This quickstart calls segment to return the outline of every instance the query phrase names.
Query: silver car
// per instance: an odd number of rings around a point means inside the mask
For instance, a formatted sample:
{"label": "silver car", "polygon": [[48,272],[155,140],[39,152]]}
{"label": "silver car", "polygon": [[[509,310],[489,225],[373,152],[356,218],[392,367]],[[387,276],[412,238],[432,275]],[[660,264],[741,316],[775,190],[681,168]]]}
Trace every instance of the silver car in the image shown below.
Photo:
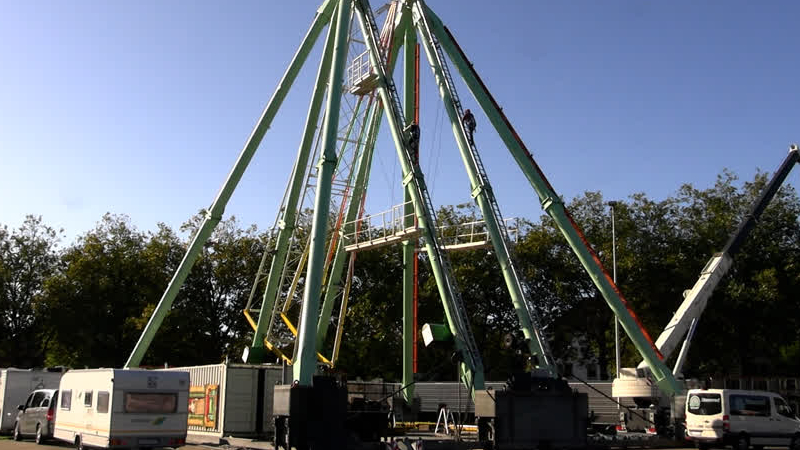
{"label": "silver car", "polygon": [[13,434],[13,439],[19,441],[25,436],[34,436],[36,444],[41,444],[47,439],[53,436],[53,432],[55,415],[57,410],[56,406],[58,401],[58,390],[50,389],[39,389],[30,393],[25,404],[18,406],[18,412]]}

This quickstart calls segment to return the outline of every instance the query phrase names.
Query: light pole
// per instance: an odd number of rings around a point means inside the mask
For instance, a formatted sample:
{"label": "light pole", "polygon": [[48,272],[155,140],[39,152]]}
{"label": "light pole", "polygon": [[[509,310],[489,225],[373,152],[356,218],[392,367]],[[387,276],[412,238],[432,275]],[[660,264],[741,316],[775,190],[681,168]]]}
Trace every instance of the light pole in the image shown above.
{"label": "light pole", "polygon": [[[617,283],[616,268],[616,247],[615,224],[615,207],[619,204],[616,200],[607,202],[611,212],[612,232],[612,260],[613,280],[615,284]],[[620,369],[621,359],[619,341],[619,320],[615,317],[615,357],[616,377],[619,378],[620,374]]]}

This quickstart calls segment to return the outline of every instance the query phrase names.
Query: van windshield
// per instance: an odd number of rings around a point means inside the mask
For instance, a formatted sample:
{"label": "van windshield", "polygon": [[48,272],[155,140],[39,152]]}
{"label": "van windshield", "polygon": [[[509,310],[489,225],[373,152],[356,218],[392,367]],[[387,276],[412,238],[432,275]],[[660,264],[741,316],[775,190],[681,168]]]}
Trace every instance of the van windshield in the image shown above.
{"label": "van windshield", "polygon": [[687,400],[687,408],[690,413],[697,415],[715,415],[722,412],[721,394],[707,393],[692,393]]}
{"label": "van windshield", "polygon": [[124,411],[127,413],[173,413],[177,411],[177,394],[173,393],[125,393],[124,400]]}

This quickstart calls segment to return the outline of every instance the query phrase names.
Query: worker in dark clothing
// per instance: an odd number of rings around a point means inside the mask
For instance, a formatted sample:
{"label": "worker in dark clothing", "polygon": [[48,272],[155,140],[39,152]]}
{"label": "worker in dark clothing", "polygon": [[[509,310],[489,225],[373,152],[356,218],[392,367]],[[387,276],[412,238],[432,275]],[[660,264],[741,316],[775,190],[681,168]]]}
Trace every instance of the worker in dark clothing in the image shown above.
{"label": "worker in dark clothing", "polygon": [[469,134],[468,139],[469,137],[470,144],[474,144],[474,134],[476,127],[476,122],[474,117],[470,110],[471,109],[467,109],[464,114],[462,120],[465,127]]}
{"label": "worker in dark clothing", "polygon": [[420,129],[418,125],[413,122],[408,128],[408,144],[409,148],[413,154],[417,155],[419,150],[420,136]]}

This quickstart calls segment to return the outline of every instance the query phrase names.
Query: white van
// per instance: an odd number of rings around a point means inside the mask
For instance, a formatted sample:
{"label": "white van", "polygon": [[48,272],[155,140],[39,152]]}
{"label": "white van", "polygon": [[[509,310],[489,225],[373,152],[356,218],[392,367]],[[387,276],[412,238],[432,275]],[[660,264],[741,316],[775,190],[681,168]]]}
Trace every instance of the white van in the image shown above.
{"label": "white van", "polygon": [[185,372],[109,369],[70,370],[62,376],[60,387],[60,397],[55,420],[54,438],[76,444],[76,448],[82,449],[86,446],[105,448],[132,448],[175,447],[184,446],[187,432],[189,374]]}
{"label": "white van", "polygon": [[727,389],[693,389],[688,391],[686,403],[686,439],[695,442],[699,448],[706,449],[715,446],[731,445],[736,450],[746,450],[750,447],[759,450],[765,446],[776,447],[788,447],[794,450],[800,450],[800,420],[780,395],[771,392]]}

